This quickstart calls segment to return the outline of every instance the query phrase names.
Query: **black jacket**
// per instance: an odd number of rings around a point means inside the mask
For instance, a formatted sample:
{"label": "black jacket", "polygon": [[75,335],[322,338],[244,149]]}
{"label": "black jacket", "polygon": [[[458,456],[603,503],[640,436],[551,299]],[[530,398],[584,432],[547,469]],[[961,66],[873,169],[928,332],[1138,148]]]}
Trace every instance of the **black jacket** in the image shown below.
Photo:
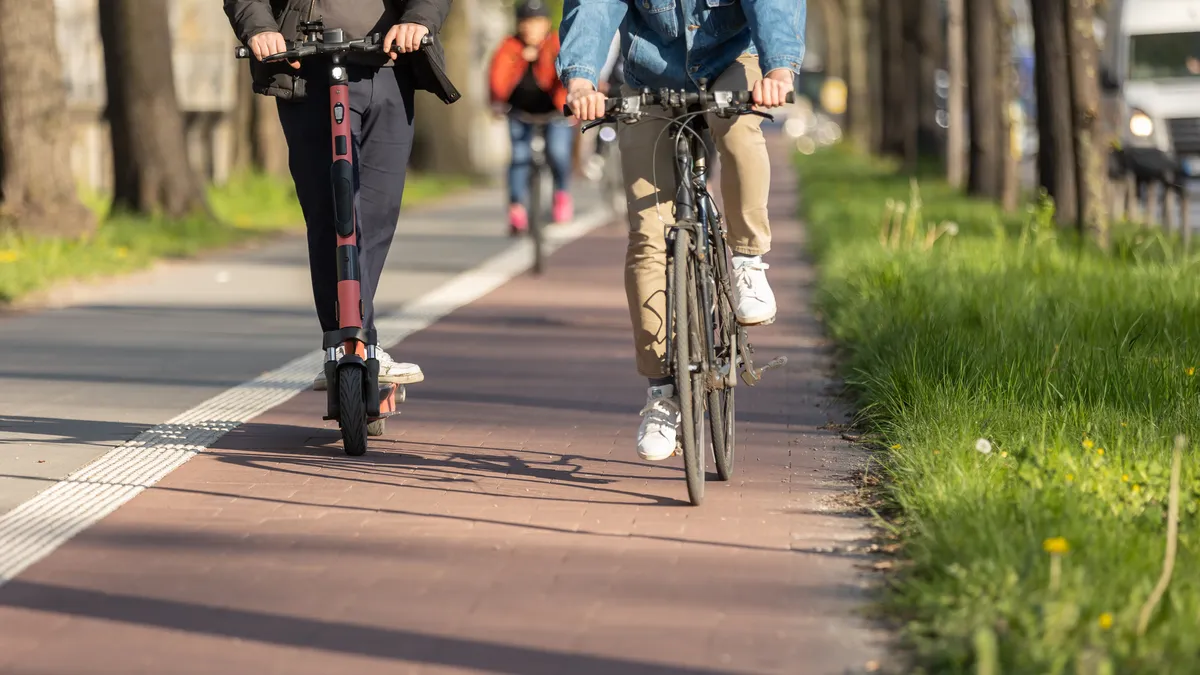
{"label": "black jacket", "polygon": [[[437,36],[450,10],[451,0],[333,0],[334,4],[326,8],[324,0],[223,0],[224,9],[239,40],[245,45],[254,35],[269,31],[279,31],[288,42],[299,39],[298,24],[303,21],[324,17],[327,28],[344,28],[348,38],[360,38],[371,32],[386,32],[393,23],[415,23],[425,26],[433,37],[433,45],[418,52],[399,55],[394,65],[411,69],[417,89],[431,92],[448,104],[461,97],[445,74],[444,52]],[[307,83],[304,77],[285,63],[264,64],[251,57],[250,68],[256,93],[291,100],[303,99],[306,95]],[[388,60],[376,58],[379,66]]]}

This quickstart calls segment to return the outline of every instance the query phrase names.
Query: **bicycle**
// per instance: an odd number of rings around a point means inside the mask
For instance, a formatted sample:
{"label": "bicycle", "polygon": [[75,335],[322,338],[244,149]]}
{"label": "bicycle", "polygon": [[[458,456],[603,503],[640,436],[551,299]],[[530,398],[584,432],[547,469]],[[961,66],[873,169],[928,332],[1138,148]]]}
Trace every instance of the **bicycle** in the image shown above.
{"label": "bicycle", "polygon": [[532,270],[535,275],[542,275],[545,264],[545,231],[548,207],[544,195],[548,175],[550,171],[547,152],[547,128],[551,120],[545,115],[534,115],[513,111],[509,113],[518,120],[532,126],[533,134],[530,142],[532,154],[529,180],[528,231],[534,250],[534,260]]}
{"label": "bicycle", "polygon": [[[675,222],[667,233],[667,359],[680,403],[682,422],[681,447],[690,502],[699,506],[703,501],[707,472],[704,445],[706,411],[718,480],[727,481],[733,476],[735,460],[735,391],[738,371],[747,386],[756,386],[765,372],[787,364],[787,356],[779,356],[760,368],[754,367],[753,350],[745,328],[734,318],[731,261],[723,218],[708,188],[708,145],[705,141],[706,114],[726,118],[750,114],[773,119],[769,114],[753,109],[749,91],[710,91],[702,81],[699,93],[665,89],[654,91],[646,89],[635,95],[608,98],[605,117],[585,124],[582,131],[607,123],[632,124],[648,117],[670,121],[666,131],[674,142]],[[652,115],[644,108],[658,107],[668,114]]]}
{"label": "bicycle", "polygon": [[[406,386],[379,383],[378,339],[375,330],[364,330],[357,237],[357,219],[354,202],[353,144],[351,138],[349,76],[345,56],[351,53],[382,52],[383,39],[379,32],[360,39],[346,40],[343,29],[325,29],[320,19],[298,24],[303,40],[288,44],[289,49],[262,59],[265,63],[325,57],[329,75],[331,132],[333,159],[330,171],[336,241],[338,279],[337,284],[339,329],[323,334],[327,399],[325,421],[338,421],[346,455],[361,456],[367,451],[367,437],[383,435],[387,418],[398,413],[397,404],[405,402]],[[238,59],[247,59],[253,56],[247,47],[239,45],[234,53]],[[426,36],[422,41],[423,48],[433,44],[432,37]],[[345,351],[343,357],[336,356],[339,346]]]}

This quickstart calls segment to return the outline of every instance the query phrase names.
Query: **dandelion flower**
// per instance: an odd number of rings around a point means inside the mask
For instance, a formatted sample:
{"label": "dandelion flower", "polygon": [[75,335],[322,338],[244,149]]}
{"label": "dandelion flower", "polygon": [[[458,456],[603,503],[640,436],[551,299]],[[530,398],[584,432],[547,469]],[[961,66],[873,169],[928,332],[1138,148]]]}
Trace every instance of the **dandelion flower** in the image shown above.
{"label": "dandelion flower", "polygon": [[1069,544],[1066,539],[1060,536],[1046,539],[1042,542],[1044,551],[1053,555],[1061,555],[1066,554],[1069,550]]}
{"label": "dandelion flower", "polygon": [[1006,451],[1002,451],[999,455],[1003,458],[1007,458],[1008,454]]}
{"label": "dandelion flower", "polygon": [[978,438],[974,447],[979,452],[986,455],[992,453],[992,444],[988,439],[982,438]]}
{"label": "dandelion flower", "polygon": [[1100,448],[1096,451],[1098,455],[1102,455],[1101,456],[1105,454],[1105,450],[1102,448]]}
{"label": "dandelion flower", "polygon": [[1074,475],[1070,473],[1069,472],[1066,476],[1067,483],[1068,482],[1073,482],[1074,478]]}
{"label": "dandelion flower", "polygon": [[934,450],[933,453],[935,455],[940,455],[940,450]]}
{"label": "dandelion flower", "polygon": [[1131,489],[1135,493],[1139,493],[1141,490],[1141,486],[1138,484],[1134,484]]}
{"label": "dandelion flower", "polygon": [[1195,372],[1195,367],[1189,367],[1185,369],[1186,376],[1190,377],[1194,376]]}
{"label": "dandelion flower", "polygon": [[1107,612],[1100,614],[1098,620],[1099,626],[1104,630],[1108,630],[1112,627],[1113,621],[1112,615]]}
{"label": "dandelion flower", "polygon": [[1090,450],[1096,446],[1092,440],[1085,438],[1082,443],[1083,449]]}
{"label": "dandelion flower", "polygon": [[902,449],[902,445],[900,444],[895,444],[891,446],[890,447],[891,450],[898,450]]}
{"label": "dandelion flower", "polygon": [[1128,426],[1126,422],[1122,422],[1121,421],[1120,426],[1124,428]]}
{"label": "dandelion flower", "polygon": [[1128,474],[1123,474],[1121,478],[1122,482],[1128,482],[1130,478]]}
{"label": "dandelion flower", "polygon": [[4,250],[0,250],[0,263],[10,263],[15,262],[19,257],[17,250],[6,249]]}

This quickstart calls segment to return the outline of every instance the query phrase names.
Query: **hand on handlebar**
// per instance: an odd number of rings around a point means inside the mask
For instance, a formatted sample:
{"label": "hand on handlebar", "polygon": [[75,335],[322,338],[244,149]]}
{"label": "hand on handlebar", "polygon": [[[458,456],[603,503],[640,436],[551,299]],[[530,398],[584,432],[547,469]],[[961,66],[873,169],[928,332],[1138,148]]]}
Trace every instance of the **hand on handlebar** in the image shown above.
{"label": "hand on handlebar", "polygon": [[[247,45],[253,54],[260,62],[268,57],[289,50],[282,34],[274,31],[268,31],[254,35],[249,41]],[[300,68],[299,61],[288,61],[289,65],[294,69]]]}
{"label": "hand on handlebar", "polygon": [[752,90],[752,97],[755,104],[762,108],[773,108],[783,106],[787,101],[787,94],[794,91],[795,77],[791,70],[785,69],[775,69],[768,73],[765,77],[754,84]]}
{"label": "hand on handlebar", "polygon": [[567,105],[571,110],[578,121],[587,122],[601,119],[607,114],[606,107],[607,97],[596,89],[595,85],[589,80],[581,78],[577,78],[570,81],[568,88]]}
{"label": "hand on handlebar", "polygon": [[429,33],[429,29],[424,25],[412,23],[403,23],[392,26],[384,38],[383,47],[384,52],[408,53],[420,51],[422,45],[422,41]]}

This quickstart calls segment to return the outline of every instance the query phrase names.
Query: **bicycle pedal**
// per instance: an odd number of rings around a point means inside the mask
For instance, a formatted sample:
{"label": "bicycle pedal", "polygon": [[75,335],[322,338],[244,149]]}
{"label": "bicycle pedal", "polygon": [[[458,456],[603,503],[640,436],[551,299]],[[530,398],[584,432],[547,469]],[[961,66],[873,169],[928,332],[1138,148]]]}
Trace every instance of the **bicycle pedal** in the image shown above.
{"label": "bicycle pedal", "polygon": [[755,369],[753,368],[743,370],[741,374],[744,382],[749,386],[754,386],[761,380],[763,375],[769,370],[784,367],[788,362],[788,356],[780,356],[767,363],[763,367]]}

